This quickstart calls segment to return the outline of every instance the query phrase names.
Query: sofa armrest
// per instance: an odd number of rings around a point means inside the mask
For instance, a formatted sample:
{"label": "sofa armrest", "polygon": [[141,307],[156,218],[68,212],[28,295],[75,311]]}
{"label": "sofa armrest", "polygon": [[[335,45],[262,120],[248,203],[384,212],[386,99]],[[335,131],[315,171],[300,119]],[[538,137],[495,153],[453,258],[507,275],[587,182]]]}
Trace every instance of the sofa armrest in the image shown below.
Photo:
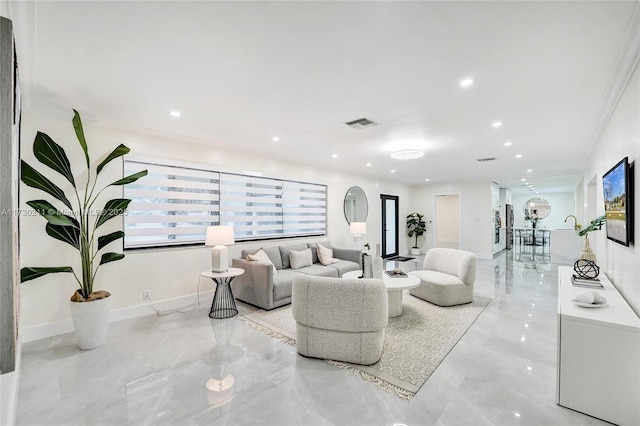
{"label": "sofa armrest", "polygon": [[272,265],[238,258],[232,259],[232,267],[244,269],[245,273],[235,278],[232,282],[233,291],[235,297],[250,304],[258,306],[264,309],[273,309],[273,296],[274,292],[273,277],[273,269]]}
{"label": "sofa armrest", "polygon": [[362,267],[362,252],[357,249],[351,249],[333,248],[333,253],[334,257],[342,260],[346,260],[351,261],[357,263]]}

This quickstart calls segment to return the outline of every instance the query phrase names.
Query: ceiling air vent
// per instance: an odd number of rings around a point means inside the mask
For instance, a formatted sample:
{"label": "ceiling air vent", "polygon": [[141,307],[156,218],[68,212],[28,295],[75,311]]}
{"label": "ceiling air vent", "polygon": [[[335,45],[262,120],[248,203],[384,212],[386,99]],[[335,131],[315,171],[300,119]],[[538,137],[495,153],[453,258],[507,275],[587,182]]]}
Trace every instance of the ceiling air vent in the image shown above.
{"label": "ceiling air vent", "polygon": [[373,127],[378,125],[379,124],[371,120],[365,118],[362,118],[348,122],[344,123],[347,125],[355,129],[361,130],[366,128]]}
{"label": "ceiling air vent", "polygon": [[485,158],[480,158],[476,160],[479,162],[487,162],[496,160],[496,158],[494,157],[489,157]]}

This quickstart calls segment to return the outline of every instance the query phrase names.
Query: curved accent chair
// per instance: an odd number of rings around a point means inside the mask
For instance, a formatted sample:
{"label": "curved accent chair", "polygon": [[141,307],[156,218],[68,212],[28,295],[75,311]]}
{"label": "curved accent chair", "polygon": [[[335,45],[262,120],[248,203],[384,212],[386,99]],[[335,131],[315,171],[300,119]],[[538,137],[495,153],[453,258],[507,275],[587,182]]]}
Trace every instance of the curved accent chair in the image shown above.
{"label": "curved accent chair", "polygon": [[410,273],[420,278],[421,282],[420,286],[410,290],[410,294],[434,304],[441,306],[450,306],[469,303],[473,302],[473,290],[476,277],[476,255],[471,252],[462,250],[445,248],[433,248],[426,253],[423,266],[424,270],[415,271]]}
{"label": "curved accent chair", "polygon": [[292,291],[292,311],[296,324],[296,344],[298,353],[308,357],[336,360],[355,364],[370,365],[376,363],[381,358],[384,340],[384,330],[388,322],[388,300],[387,289],[381,279],[347,279],[299,275],[294,279]]}

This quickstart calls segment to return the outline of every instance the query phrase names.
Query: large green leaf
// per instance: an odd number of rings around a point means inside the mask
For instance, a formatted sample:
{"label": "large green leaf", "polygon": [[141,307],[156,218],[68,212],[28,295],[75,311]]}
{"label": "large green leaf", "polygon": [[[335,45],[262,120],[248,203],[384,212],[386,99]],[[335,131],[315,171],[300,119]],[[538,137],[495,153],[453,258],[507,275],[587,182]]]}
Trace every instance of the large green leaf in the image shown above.
{"label": "large green leaf", "polygon": [[124,185],[135,182],[136,181],[140,178],[146,176],[148,173],[147,169],[143,171],[139,172],[123,178],[110,184],[110,186],[123,185]]}
{"label": "large green leaf", "polygon": [[50,273],[73,273],[73,269],[69,266],[63,267],[26,267],[21,269],[21,282],[24,282],[35,279]]}
{"label": "large green leaf", "polygon": [[100,264],[101,265],[111,262],[123,259],[126,255],[119,253],[110,252],[102,255],[101,259]]}
{"label": "large green leaf", "polygon": [[96,224],[96,228],[97,228],[107,221],[117,216],[124,214],[128,206],[131,201],[130,199],[112,199],[107,202],[104,207],[98,219]]}
{"label": "large green leaf", "polygon": [[22,182],[31,187],[42,190],[65,204],[70,209],[74,209],[63,191],[56,185],[47,178],[41,174],[27,163],[21,159],[21,178]]}
{"label": "large green leaf", "polygon": [[37,132],[33,146],[33,151],[35,156],[40,162],[61,174],[75,187],[75,182],[71,168],[70,162],[63,148],[55,142],[47,135],[41,132]]}
{"label": "large green leaf", "polygon": [[123,231],[116,231],[114,232],[109,234],[98,238],[98,250],[102,249],[104,247],[110,243],[124,237],[125,235]]}
{"label": "large green leaf", "polygon": [[54,225],[66,226],[75,227],[79,227],[77,221],[73,218],[64,214],[57,210],[58,209],[46,200],[33,200],[26,203],[42,216],[50,223]]}
{"label": "large green leaf", "polygon": [[90,166],[90,161],[87,144],[85,139],[83,127],[79,113],[74,109],[74,116],[72,120],[73,126],[77,137],[80,144],[83,149],[85,155],[87,168],[91,167]]}
{"label": "large green leaf", "polygon": [[122,144],[121,144],[116,148],[98,165],[97,170],[97,174],[99,174],[104,166],[114,159],[122,156],[130,152],[129,148]]}
{"label": "large green leaf", "polygon": [[54,225],[47,222],[46,229],[47,234],[54,238],[67,243],[80,251],[80,232],[79,227],[68,226]]}

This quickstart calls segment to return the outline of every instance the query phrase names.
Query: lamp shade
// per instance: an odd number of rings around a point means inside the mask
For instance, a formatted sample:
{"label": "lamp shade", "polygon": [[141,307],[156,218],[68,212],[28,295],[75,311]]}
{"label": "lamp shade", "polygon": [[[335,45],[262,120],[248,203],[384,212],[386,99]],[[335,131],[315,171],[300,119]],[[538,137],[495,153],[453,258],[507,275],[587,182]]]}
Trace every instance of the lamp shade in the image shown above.
{"label": "lamp shade", "polygon": [[206,246],[218,246],[234,244],[235,242],[234,237],[233,226],[228,226],[220,225],[218,226],[211,226],[207,227],[205,243]]}
{"label": "lamp shade", "polygon": [[364,222],[351,222],[350,225],[350,233],[353,235],[365,235],[366,233],[366,223]]}

